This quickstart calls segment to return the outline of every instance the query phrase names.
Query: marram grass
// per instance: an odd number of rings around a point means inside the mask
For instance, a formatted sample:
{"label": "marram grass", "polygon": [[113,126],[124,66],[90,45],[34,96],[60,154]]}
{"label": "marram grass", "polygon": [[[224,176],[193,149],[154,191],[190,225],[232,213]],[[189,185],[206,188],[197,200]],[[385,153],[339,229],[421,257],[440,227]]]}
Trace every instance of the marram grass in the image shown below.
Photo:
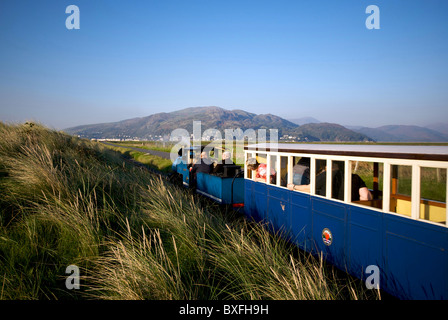
{"label": "marram grass", "polygon": [[[105,148],[99,143],[82,140],[35,124],[9,125],[0,123],[0,262],[0,299],[118,299],[123,300],[166,299],[280,299],[377,299],[378,295],[366,289],[362,283],[349,277],[340,277],[322,261],[299,251],[259,225],[225,212],[217,205],[175,186],[142,168],[125,163],[119,152]],[[77,265],[81,271],[81,289],[67,290],[65,269],[70,265]]]}

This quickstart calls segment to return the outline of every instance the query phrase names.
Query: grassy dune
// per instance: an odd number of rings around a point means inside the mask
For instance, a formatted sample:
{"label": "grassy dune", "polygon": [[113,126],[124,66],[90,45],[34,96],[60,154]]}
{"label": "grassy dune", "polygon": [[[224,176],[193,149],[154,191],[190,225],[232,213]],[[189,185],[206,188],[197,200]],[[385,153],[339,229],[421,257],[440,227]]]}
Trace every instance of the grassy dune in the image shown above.
{"label": "grassy dune", "polygon": [[[300,252],[263,228],[234,215],[210,202],[170,184],[142,168],[125,163],[120,153],[106,148],[97,143],[83,140],[33,124],[12,125],[0,124],[0,299],[275,299],[377,299],[377,293],[365,289],[364,283],[341,276],[320,260]],[[77,265],[81,271],[81,289],[68,290],[64,284],[68,275],[64,272],[69,265]]]}

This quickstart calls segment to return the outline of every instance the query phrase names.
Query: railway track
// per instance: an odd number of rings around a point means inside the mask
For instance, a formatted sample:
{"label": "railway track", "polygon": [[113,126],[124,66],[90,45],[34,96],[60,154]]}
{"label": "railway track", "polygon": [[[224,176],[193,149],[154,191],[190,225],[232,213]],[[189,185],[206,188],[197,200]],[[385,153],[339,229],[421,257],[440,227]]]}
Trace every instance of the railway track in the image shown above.
{"label": "railway track", "polygon": [[[170,182],[174,183],[175,178],[172,174],[168,174],[155,169],[148,166],[131,158],[122,158],[128,163],[145,169],[161,178]],[[145,153],[152,155],[161,157],[165,159],[170,159],[170,153],[161,151],[144,149],[140,148],[130,147],[118,145],[102,141],[100,142],[104,144],[115,147],[119,147]]]}
{"label": "railway track", "polygon": [[127,146],[123,146],[107,142],[101,141],[101,143],[112,146],[117,147],[119,147],[133,150],[139,152],[141,152],[149,154],[156,156],[158,156],[165,159],[170,159],[170,152],[166,152],[162,151],[152,150]]}

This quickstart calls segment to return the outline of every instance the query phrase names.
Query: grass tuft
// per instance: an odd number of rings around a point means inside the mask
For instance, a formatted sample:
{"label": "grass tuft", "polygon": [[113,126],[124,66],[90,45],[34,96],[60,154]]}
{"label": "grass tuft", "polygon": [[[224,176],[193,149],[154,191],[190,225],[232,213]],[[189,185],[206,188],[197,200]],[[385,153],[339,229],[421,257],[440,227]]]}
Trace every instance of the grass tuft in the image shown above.
{"label": "grass tuft", "polygon": [[[50,130],[38,124],[8,125],[0,123],[0,225],[0,299],[121,299],[132,300],[155,299],[277,299],[365,299],[378,297],[365,290],[363,284],[348,277],[340,277],[322,261],[304,253],[267,231],[265,227],[250,222],[222,210],[219,206],[172,184],[145,169],[125,162],[122,154],[97,143],[76,138],[63,133]],[[81,290],[68,290],[65,285],[67,265],[77,265],[81,271]]]}

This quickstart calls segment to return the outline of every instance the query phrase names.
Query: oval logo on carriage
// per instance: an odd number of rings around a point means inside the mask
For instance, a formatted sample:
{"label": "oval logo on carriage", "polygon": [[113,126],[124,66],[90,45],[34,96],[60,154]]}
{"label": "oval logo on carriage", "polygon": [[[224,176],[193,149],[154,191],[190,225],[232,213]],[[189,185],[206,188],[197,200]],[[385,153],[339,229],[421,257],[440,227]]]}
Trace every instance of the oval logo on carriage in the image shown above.
{"label": "oval logo on carriage", "polygon": [[332,243],[333,238],[332,235],[331,231],[327,228],[324,228],[322,232],[322,239],[325,245],[330,246]]}

